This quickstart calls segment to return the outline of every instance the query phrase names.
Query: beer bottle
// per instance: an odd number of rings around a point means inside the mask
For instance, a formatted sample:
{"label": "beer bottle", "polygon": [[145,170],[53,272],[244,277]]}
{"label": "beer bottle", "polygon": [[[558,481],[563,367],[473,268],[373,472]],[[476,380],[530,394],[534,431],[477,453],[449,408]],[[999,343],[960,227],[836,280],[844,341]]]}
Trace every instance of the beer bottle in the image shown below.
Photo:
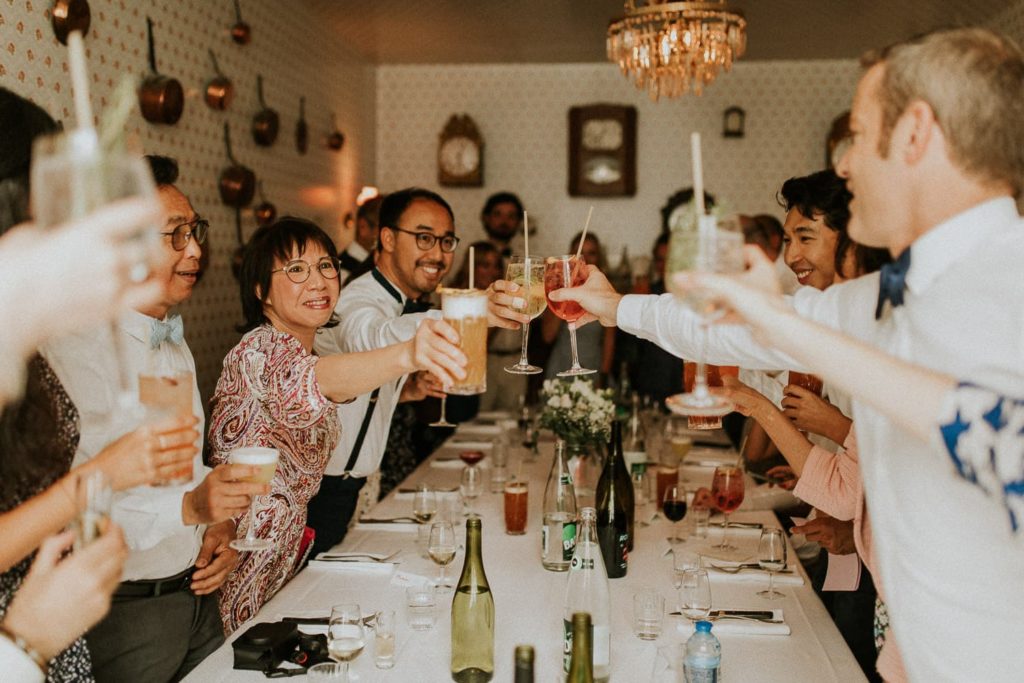
{"label": "beer bottle", "polygon": [[577,526],[577,512],[574,488],[565,455],[565,441],[557,440],[555,447],[555,456],[545,489],[543,505],[542,549],[542,564],[545,569],[555,571],[567,571],[575,549]]}
{"label": "beer bottle", "polygon": [[598,538],[609,578],[620,578],[626,576],[628,553],[632,546],[634,505],[632,483],[631,478],[626,469],[622,449],[622,424],[618,421],[612,421],[612,437],[607,460],[596,489],[597,523]]}
{"label": "beer bottle", "polygon": [[567,683],[595,683],[593,668],[593,654],[591,640],[591,619],[589,614],[582,612],[572,614],[573,634],[571,662],[567,679]]}
{"label": "beer bottle", "polygon": [[575,550],[570,566],[563,620],[563,670],[569,672],[574,640],[573,615],[579,612],[587,612],[591,622],[590,640],[592,655],[592,671],[597,683],[608,682],[610,667],[610,607],[609,584],[596,535],[596,513],[594,508],[587,507],[582,510],[582,523]]}
{"label": "beer bottle", "polygon": [[483,567],[481,543],[481,518],[471,516],[466,522],[466,554],[463,569],[453,597],[451,623],[451,671],[453,679],[459,683],[481,683],[492,679],[494,668],[494,635],[495,617],[494,602]]}
{"label": "beer bottle", "polygon": [[534,683],[534,647],[527,645],[518,645],[515,650],[515,672],[514,683]]}

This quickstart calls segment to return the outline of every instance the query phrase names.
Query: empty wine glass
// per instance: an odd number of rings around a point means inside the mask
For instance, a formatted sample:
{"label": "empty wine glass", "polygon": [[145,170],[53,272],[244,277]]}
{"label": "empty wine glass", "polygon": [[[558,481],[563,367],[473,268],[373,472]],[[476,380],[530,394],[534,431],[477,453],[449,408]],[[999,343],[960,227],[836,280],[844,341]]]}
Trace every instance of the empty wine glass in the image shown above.
{"label": "empty wine glass", "polygon": [[563,288],[581,286],[585,280],[582,260],[573,255],[546,258],[544,276],[544,288],[548,306],[555,315],[567,322],[570,335],[572,362],[570,369],[557,373],[559,377],[592,374],[597,370],[582,368],[578,359],[576,333],[576,322],[584,315],[584,309],[575,301],[552,301],[548,295],[553,291]]}
{"label": "empty wine glass", "polygon": [[343,664],[347,675],[350,662],[356,659],[365,647],[365,633],[361,610],[359,605],[354,603],[346,603],[333,606],[328,627],[328,652],[332,659]]}
{"label": "empty wine glass", "polygon": [[786,568],[787,562],[787,544],[782,530],[777,528],[764,528],[761,533],[758,551],[758,566],[769,573],[769,589],[759,591],[758,595],[770,599],[776,599],[785,595],[774,589],[774,574]]}
{"label": "empty wine glass", "polygon": [[[672,274],[682,272],[741,273],[744,268],[743,253],[743,235],[734,221],[719,225],[715,217],[710,215],[700,215],[694,210],[680,213],[680,220],[673,226],[666,266],[668,283],[672,283]],[[732,403],[722,396],[712,395],[708,388],[705,362],[708,324],[723,315],[725,310],[719,301],[700,288],[676,293],[701,319],[702,350],[697,360],[696,374],[692,391],[668,397],[666,404],[674,413],[690,416],[722,416],[734,410]]]}
{"label": "empty wine glass", "polygon": [[690,569],[684,571],[679,592],[680,610],[684,616],[694,622],[707,619],[710,614],[712,603],[711,587],[707,570],[703,569]]}
{"label": "empty wine glass", "polygon": [[439,573],[436,585],[440,588],[451,588],[452,584],[448,580],[446,576],[446,566],[452,562],[456,553],[456,542],[454,528],[450,522],[435,522],[431,527],[428,548],[428,552],[432,560],[439,565]]}
{"label": "empty wine glass", "polygon": [[[506,271],[506,279],[522,287],[516,296],[525,302],[524,307],[512,309],[528,316],[531,321],[543,312],[547,304],[544,290],[545,274],[544,258],[522,256],[516,255],[511,258]],[[540,374],[544,369],[530,364],[527,357],[527,350],[530,322],[521,325],[522,333],[521,356],[516,364],[506,367],[504,371],[514,374]]]}
{"label": "empty wine glass", "polygon": [[426,485],[420,485],[417,489],[414,495],[413,508],[413,515],[416,520],[421,523],[426,523],[432,520],[437,511],[437,501],[434,492]]}
{"label": "empty wine glass", "polygon": [[482,474],[479,468],[472,466],[466,466],[462,472],[460,488],[460,492],[466,504],[467,514],[473,514],[473,501],[482,493],[483,487],[483,479]]}
{"label": "empty wine glass", "polygon": [[722,511],[724,519],[723,524],[723,534],[721,543],[712,547],[722,550],[736,550],[737,548],[728,542],[729,515],[741,505],[744,498],[744,479],[743,472],[738,466],[720,466],[715,469],[712,482],[711,493],[717,508]]}
{"label": "empty wine glass", "polygon": [[703,568],[701,555],[697,552],[692,550],[685,550],[681,548],[674,548],[672,553],[673,559],[673,587],[678,590],[682,588],[683,580],[686,571]]}
{"label": "empty wine glass", "polygon": [[673,535],[668,538],[669,543],[682,543],[686,541],[678,535],[678,524],[685,516],[687,508],[686,496],[686,492],[684,487],[680,485],[672,485],[666,487],[662,503],[662,510],[668,520],[673,521]]}
{"label": "empty wine glass", "polygon": [[446,418],[446,402],[447,394],[444,394],[441,399],[441,406],[439,419],[429,424],[430,427],[456,427],[456,424],[448,422]]}
{"label": "empty wine glass", "polygon": [[[279,451],[273,448],[253,447],[247,447],[234,449],[230,455],[230,463],[236,464],[256,466],[260,468],[256,474],[244,480],[250,483],[256,483],[269,484],[273,479],[279,459]],[[252,496],[248,516],[248,528],[244,538],[236,538],[229,543],[230,547],[241,552],[267,550],[273,546],[274,540],[265,538],[257,538],[256,533],[258,524],[257,515],[257,496]]]}

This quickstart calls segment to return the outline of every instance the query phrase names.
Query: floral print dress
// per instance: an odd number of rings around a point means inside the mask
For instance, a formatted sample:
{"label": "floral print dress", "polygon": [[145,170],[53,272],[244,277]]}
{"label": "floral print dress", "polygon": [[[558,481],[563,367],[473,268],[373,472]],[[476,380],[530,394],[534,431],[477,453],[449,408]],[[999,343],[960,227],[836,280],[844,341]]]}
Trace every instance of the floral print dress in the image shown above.
{"label": "floral print dress", "polygon": [[240,563],[221,588],[220,609],[227,635],[251,618],[294,575],[301,538],[305,527],[308,501],[317,493],[325,469],[340,434],[336,405],[322,394],[314,374],[318,357],[307,352],[296,338],[265,324],[247,333],[226,357],[211,405],[209,440],[213,464],[228,463],[231,451],[238,447],[257,446],[277,448],[280,456],[269,495],[257,497],[255,521],[247,513],[237,520],[239,536],[255,523],[257,537],[274,539],[274,546],[266,551],[241,553]]}

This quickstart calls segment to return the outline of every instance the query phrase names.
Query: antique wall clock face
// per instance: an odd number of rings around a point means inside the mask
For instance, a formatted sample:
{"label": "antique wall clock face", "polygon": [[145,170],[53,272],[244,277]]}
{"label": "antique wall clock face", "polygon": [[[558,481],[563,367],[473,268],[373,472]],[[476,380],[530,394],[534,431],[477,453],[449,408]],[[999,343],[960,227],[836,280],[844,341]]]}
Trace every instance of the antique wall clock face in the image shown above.
{"label": "antique wall clock face", "polygon": [[439,183],[444,186],[478,187],[483,185],[483,141],[474,121],[467,115],[452,115],[440,136],[438,152],[438,173]]}
{"label": "antique wall clock face", "polygon": [[626,196],[635,194],[636,109],[632,107],[612,105],[594,105],[583,107],[573,107],[569,113],[569,193],[573,196]]}

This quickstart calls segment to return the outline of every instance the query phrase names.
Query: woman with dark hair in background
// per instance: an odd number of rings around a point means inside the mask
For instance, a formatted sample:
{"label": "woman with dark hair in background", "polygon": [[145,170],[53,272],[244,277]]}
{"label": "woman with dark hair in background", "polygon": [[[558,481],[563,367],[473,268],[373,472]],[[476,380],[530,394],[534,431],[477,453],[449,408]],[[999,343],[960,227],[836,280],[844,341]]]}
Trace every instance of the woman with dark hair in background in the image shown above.
{"label": "woman with dark hair in background", "polygon": [[221,589],[220,608],[227,634],[252,617],[297,572],[308,501],[316,492],[341,430],[335,406],[411,372],[426,370],[448,383],[464,376],[465,357],[454,344],[458,334],[443,321],[423,321],[412,340],[374,351],[317,357],[312,351],[315,336],[320,329],[338,324],[333,313],[339,292],[337,251],[330,237],[313,222],[287,217],[256,231],[245,252],[240,277],[244,337],[225,357],[223,370],[211,402],[210,441],[213,463],[229,462],[232,449],[257,446],[277,448],[280,455],[269,495],[257,500],[255,521],[246,513],[237,521],[241,533],[255,524],[258,536],[275,541],[271,549],[246,553]]}

